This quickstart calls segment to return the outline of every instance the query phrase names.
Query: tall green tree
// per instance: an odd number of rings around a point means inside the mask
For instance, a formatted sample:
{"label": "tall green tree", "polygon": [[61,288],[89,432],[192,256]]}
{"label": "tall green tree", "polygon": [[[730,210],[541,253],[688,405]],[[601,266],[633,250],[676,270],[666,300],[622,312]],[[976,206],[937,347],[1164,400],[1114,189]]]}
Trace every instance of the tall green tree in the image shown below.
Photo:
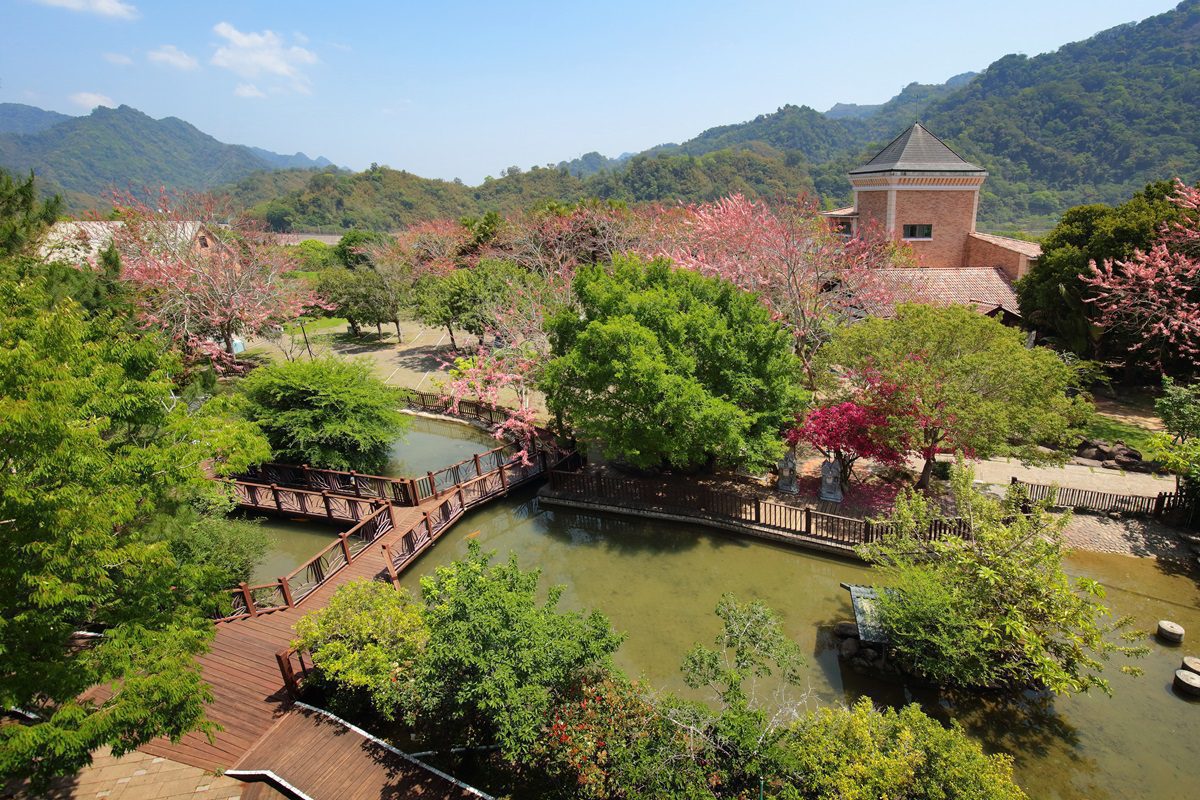
{"label": "tall green tree", "polygon": [[1064,448],[1073,443],[1093,411],[1088,399],[1074,393],[1078,372],[1045,347],[1026,347],[1025,334],[967,308],[900,305],[892,319],[874,318],[838,330],[821,354],[831,385],[836,374],[842,377],[835,390],[884,388],[892,395],[892,408],[905,410],[898,423],[907,429],[911,448],[925,460],[919,485],[927,487],[937,453],[960,451],[972,458],[1014,456],[1032,464],[1064,457],[1045,448]]}
{"label": "tall green tree", "polygon": [[407,428],[409,418],[398,410],[401,400],[400,392],[374,376],[369,365],[362,361],[348,361],[328,356],[311,360],[277,362],[257,369],[244,379],[240,388],[247,401],[246,413],[262,430],[270,443],[274,458],[287,462],[331,469],[377,472],[386,466],[391,447]]}
{"label": "tall green tree", "polygon": [[31,171],[27,179],[19,180],[0,168],[0,257],[13,256],[27,251],[38,241],[45,229],[55,221],[62,207],[61,197],[57,196],[39,201],[35,178]]}
{"label": "tall green tree", "polygon": [[755,296],[724,281],[675,268],[668,262],[618,258],[610,267],[584,267],[574,279],[573,292],[578,308],[558,314],[550,324],[555,359],[544,370],[543,385],[550,410],[583,439],[599,443],[608,457],[637,467],[695,469],[711,465],[763,467],[782,455],[781,433],[801,406],[800,365],[793,353],[790,337]]}
{"label": "tall green tree", "polygon": [[1146,250],[1157,237],[1162,224],[1178,218],[1179,210],[1170,200],[1175,188],[1171,181],[1163,180],[1149,185],[1121,205],[1089,204],[1068,209],[1054,228],[1042,241],[1042,255],[1017,285],[1020,308],[1025,319],[1057,345],[1086,358],[1124,355],[1121,343],[1106,336],[1093,322],[1095,311],[1086,301],[1093,294],[1080,278],[1089,273],[1089,262],[1101,264],[1106,260],[1127,260],[1136,249]]}
{"label": "tall green tree", "polygon": [[206,463],[220,472],[242,469],[269,454],[256,427],[237,418],[219,401],[192,407],[176,394],[180,363],[159,338],[132,334],[124,321],[100,317],[88,319],[72,299],[51,303],[42,278],[0,281],[0,543],[0,705],[31,713],[29,723],[0,726],[0,777],[68,775],[89,762],[92,749],[107,745],[119,756],[158,736],[178,737],[205,726],[203,708],[209,693],[193,660],[212,636],[210,588],[203,576],[179,560],[167,542],[147,533],[147,521],[183,506],[222,510],[229,502],[220,485],[207,479]]}

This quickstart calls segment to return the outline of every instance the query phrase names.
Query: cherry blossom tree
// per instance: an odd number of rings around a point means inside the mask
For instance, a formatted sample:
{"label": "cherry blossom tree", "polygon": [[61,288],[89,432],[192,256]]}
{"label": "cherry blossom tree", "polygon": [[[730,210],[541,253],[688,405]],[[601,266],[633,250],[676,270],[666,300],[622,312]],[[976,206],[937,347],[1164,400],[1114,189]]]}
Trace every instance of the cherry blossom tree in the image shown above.
{"label": "cherry blossom tree", "polygon": [[144,327],[165,330],[190,362],[209,358],[219,370],[235,366],[234,338],[271,333],[322,301],[302,284],[285,276],[295,266],[289,254],[257,222],[231,214],[224,204],[210,196],[162,191],[150,203],[128,192],[114,195],[114,204],[121,222],[114,227],[113,242],[122,259],[122,279],[134,286],[139,318]]}
{"label": "cherry blossom tree", "polygon": [[1090,263],[1090,273],[1081,276],[1094,295],[1085,301],[1094,304],[1100,325],[1123,333],[1130,343],[1130,355],[1161,369],[1167,357],[1180,357],[1193,365],[1200,365],[1200,189],[1178,182],[1173,200],[1182,212],[1182,220],[1164,225],[1157,241],[1147,251],[1137,250],[1127,261],[1107,260],[1100,265]]}
{"label": "cherry blossom tree", "polygon": [[671,211],[660,216],[656,230],[659,253],[690,269],[727,280],[757,295],[794,334],[796,354],[801,358],[809,384],[814,384],[813,361],[817,350],[834,328],[887,303],[890,298],[872,271],[911,262],[911,251],[873,228],[850,238],[837,233],[810,200],[803,198],[774,206],[736,194],[714,202],[686,207],[682,213]]}

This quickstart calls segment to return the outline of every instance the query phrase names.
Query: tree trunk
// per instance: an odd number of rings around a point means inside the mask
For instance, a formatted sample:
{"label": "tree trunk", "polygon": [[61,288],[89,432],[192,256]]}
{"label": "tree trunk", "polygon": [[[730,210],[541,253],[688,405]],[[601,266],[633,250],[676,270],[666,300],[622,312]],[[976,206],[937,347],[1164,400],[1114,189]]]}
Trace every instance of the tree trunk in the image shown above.
{"label": "tree trunk", "polygon": [[352,335],[357,339],[361,334],[359,326],[356,320],[352,318],[347,318],[348,323],[350,327],[350,331]]}
{"label": "tree trunk", "polygon": [[401,328],[400,323],[398,319],[394,319],[393,322],[396,329],[396,332],[398,343],[403,343]]}
{"label": "tree trunk", "polygon": [[457,350],[458,348],[454,335],[452,327],[448,325],[447,328],[452,346],[453,349]]}
{"label": "tree trunk", "polygon": [[929,488],[936,456],[930,456],[925,460],[920,477],[916,486],[917,489],[925,490]]}
{"label": "tree trunk", "polygon": [[382,337],[382,329],[381,322],[377,321],[376,323],[377,331],[377,335],[381,337]]}

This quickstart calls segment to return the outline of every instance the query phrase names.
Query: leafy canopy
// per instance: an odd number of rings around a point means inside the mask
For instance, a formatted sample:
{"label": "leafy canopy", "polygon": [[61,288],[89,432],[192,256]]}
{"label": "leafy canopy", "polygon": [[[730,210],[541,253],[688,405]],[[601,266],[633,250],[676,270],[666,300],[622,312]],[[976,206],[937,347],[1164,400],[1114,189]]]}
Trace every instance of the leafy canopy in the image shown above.
{"label": "leafy canopy", "polygon": [[1130,626],[1129,618],[1112,620],[1102,603],[1104,588],[1090,578],[1070,578],[1063,570],[1065,548],[1061,534],[1068,518],[1049,514],[1050,499],[1030,505],[1022,487],[1011,486],[1003,502],[992,499],[973,489],[973,471],[960,466],[951,471],[956,512],[971,523],[970,537],[949,536],[930,542],[923,535],[931,521],[944,517],[934,501],[910,490],[899,496],[891,519],[898,532],[863,549],[863,555],[881,568],[890,581],[879,590],[879,619],[904,666],[940,685],[1045,690],[1057,694],[1111,689],[1099,673],[1113,653],[1136,657],[1146,651],[1129,643],[1138,636],[1128,632],[1115,642],[1112,636]]}
{"label": "leafy canopy", "polygon": [[248,402],[247,415],[263,429],[275,458],[282,461],[329,469],[379,471],[386,465],[391,447],[407,428],[409,418],[399,411],[400,393],[374,376],[369,365],[362,361],[349,361],[327,356],[319,359],[278,362],[257,369],[244,379],[240,387]]}
{"label": "leafy canopy", "polygon": [[[89,762],[92,749],[108,745],[119,756],[162,734],[173,738],[205,726],[202,707],[209,694],[194,661],[213,633],[205,613],[211,602],[210,574],[202,565],[182,563],[180,552],[146,530],[149,520],[184,507],[222,510],[229,502],[219,484],[206,479],[206,463],[219,473],[240,470],[268,455],[265,441],[254,426],[236,417],[219,401],[191,406],[175,393],[181,364],[158,337],[134,335],[125,320],[86,316],[72,300],[51,301],[44,278],[11,279],[5,274],[0,279],[0,524],[0,694],[1,706],[25,708],[39,717],[30,724],[0,726],[0,776],[69,774]],[[81,696],[97,684],[109,687],[107,694]]]}
{"label": "leafy canopy", "polygon": [[841,373],[852,389],[865,390],[879,384],[894,387],[896,407],[908,407],[902,424],[907,428],[911,449],[926,459],[921,484],[927,483],[936,453],[960,451],[971,457],[1013,456],[1031,463],[1055,458],[1043,449],[1070,445],[1091,413],[1091,405],[1082,395],[1071,395],[1078,373],[1048,348],[1025,346],[1025,334],[967,308],[901,305],[891,319],[873,318],[837,331],[822,355],[830,374]]}
{"label": "leafy canopy", "polygon": [[711,465],[761,467],[777,459],[782,451],[780,435],[800,405],[799,366],[789,335],[754,296],[724,281],[673,268],[666,260],[646,262],[632,258],[616,258],[610,268],[597,266],[581,268],[572,285],[578,308],[558,314],[550,323],[555,358],[546,366],[542,382],[549,409],[585,439],[599,443],[608,457],[639,467],[693,469]]}

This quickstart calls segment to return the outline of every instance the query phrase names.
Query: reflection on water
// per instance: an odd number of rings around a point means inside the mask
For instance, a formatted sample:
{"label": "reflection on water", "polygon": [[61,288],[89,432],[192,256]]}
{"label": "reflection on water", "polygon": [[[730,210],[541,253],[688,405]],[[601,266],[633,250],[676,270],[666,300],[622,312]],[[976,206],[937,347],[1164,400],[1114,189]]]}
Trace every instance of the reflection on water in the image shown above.
{"label": "reflection on water", "polygon": [[[928,712],[944,720],[956,719],[989,750],[1007,752],[1015,758],[1018,781],[1038,800],[1098,800],[1141,797],[1168,799],[1192,797],[1200,781],[1200,763],[1194,748],[1200,737],[1200,704],[1181,700],[1169,686],[1184,651],[1151,642],[1151,654],[1140,662],[1147,674],[1140,678],[1119,674],[1117,661],[1107,671],[1115,693],[1056,699],[1032,695],[1015,698],[939,693],[842,671],[828,626],[851,615],[847,594],[838,583],[870,581],[870,571],[861,565],[764,543],[735,539],[697,527],[539,508],[528,495],[471,513],[401,579],[416,592],[420,576],[466,553],[468,535],[503,558],[514,551],[524,568],[540,567],[546,584],[565,584],[564,607],[601,609],[628,636],[617,656],[619,665],[657,687],[684,691],[677,665],[694,642],[711,640],[720,626],[713,612],[721,593],[732,592],[743,599],[759,599],[783,612],[785,629],[809,654],[806,678],[813,703],[849,702],[863,694],[883,703],[921,702]],[[1108,601],[1115,613],[1132,615],[1140,628],[1152,630],[1158,618],[1170,617],[1200,637],[1200,593],[1192,576],[1166,573],[1152,561],[1110,555],[1082,554],[1070,558],[1070,570],[1097,578],[1109,588]]]}
{"label": "reflection on water", "polygon": [[435,471],[497,447],[500,443],[486,432],[471,425],[439,419],[410,415],[411,424],[405,436],[393,446],[388,466],[383,474],[398,477],[416,477]]}

